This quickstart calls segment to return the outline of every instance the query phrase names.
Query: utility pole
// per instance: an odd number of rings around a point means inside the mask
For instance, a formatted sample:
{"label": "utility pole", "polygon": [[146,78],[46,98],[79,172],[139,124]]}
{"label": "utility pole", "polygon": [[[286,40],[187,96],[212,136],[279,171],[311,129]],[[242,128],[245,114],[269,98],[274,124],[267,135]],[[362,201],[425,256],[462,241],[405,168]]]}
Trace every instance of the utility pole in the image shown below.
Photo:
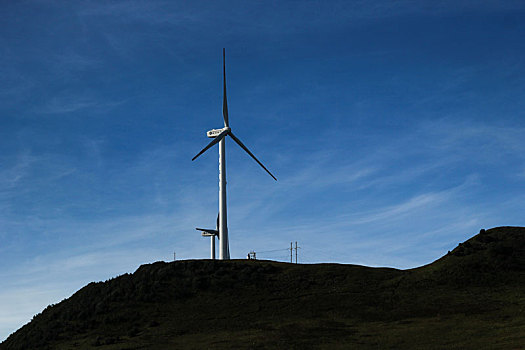
{"label": "utility pole", "polygon": [[298,249],[301,247],[298,247],[298,244],[296,240],[295,243],[295,262],[297,265],[298,261]]}
{"label": "utility pole", "polygon": [[290,263],[293,263],[293,242],[290,242]]}
{"label": "utility pole", "polygon": [[176,253],[174,250],[173,257],[173,261],[176,261]]}

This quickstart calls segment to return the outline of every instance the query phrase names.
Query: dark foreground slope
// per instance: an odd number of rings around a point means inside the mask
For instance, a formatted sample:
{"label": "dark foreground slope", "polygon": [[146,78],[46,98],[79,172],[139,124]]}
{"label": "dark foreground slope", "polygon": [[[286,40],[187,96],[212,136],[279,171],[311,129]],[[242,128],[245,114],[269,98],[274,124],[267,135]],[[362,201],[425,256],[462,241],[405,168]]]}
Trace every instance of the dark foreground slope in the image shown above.
{"label": "dark foreground slope", "polygon": [[264,261],[213,261],[209,260],[162,262],[142,266],[133,274],[127,274],[105,282],[91,283],[57,305],[50,306],[1,344],[0,349],[132,349],[225,348],[248,349],[266,348],[387,349],[522,349],[525,342],[525,228],[501,227],[482,232],[462,244],[434,263],[413,270],[402,270],[333,264],[297,265]]}

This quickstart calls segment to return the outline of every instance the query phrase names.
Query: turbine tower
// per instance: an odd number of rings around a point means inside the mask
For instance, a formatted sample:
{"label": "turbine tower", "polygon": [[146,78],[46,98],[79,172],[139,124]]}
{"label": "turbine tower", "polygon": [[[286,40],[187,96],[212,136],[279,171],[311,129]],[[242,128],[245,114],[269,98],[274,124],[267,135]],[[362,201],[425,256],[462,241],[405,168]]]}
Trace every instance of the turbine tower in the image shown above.
{"label": "turbine tower", "polygon": [[229,136],[244,150],[275,180],[277,180],[275,177],[231,131],[229,124],[227,103],[226,88],[225,57],[225,50],[223,47],[223,110],[224,128],[220,129],[214,129],[207,132],[207,136],[214,139],[191,160],[193,161],[207,150],[219,142],[219,223],[218,227],[219,241],[219,259],[224,260],[230,259],[228,236],[227,219],[226,190],[226,173],[225,150],[225,137]]}

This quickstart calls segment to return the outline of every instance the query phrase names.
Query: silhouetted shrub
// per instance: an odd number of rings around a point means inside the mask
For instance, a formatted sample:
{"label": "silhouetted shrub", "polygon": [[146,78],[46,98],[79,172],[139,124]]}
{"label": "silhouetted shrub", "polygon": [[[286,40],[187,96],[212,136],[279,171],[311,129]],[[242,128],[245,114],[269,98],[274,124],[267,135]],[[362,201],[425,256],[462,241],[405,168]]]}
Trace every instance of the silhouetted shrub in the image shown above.
{"label": "silhouetted shrub", "polygon": [[116,337],[107,337],[104,342],[105,345],[111,345],[117,343],[119,341],[119,337],[118,336]]}
{"label": "silhouetted shrub", "polygon": [[127,334],[129,337],[133,337],[137,336],[140,332],[140,330],[136,327],[134,327],[130,329]]}

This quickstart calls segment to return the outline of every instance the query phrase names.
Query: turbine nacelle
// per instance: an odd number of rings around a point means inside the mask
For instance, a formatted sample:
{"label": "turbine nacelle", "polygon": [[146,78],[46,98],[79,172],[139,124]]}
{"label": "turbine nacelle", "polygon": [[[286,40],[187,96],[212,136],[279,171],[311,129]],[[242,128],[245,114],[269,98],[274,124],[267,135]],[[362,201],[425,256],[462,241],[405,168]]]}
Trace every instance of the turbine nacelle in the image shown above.
{"label": "turbine nacelle", "polygon": [[227,136],[229,136],[250,156],[275,180],[277,181],[276,177],[258,160],[255,156],[241,141],[241,140],[234,135],[230,127],[225,127],[221,129],[214,129],[207,132],[208,137],[213,139],[209,144],[200,151],[197,155],[192,158],[192,161],[199,157],[202,154],[210,148],[221,141]]}
{"label": "turbine nacelle", "polygon": [[224,131],[227,130],[232,130],[228,127],[223,127],[225,128],[208,130],[206,134],[208,138],[214,138],[216,137]]}
{"label": "turbine nacelle", "polygon": [[202,231],[201,235],[204,237],[214,237],[219,235],[218,231],[217,230],[213,230],[205,229],[196,228],[196,230],[201,231]]}

